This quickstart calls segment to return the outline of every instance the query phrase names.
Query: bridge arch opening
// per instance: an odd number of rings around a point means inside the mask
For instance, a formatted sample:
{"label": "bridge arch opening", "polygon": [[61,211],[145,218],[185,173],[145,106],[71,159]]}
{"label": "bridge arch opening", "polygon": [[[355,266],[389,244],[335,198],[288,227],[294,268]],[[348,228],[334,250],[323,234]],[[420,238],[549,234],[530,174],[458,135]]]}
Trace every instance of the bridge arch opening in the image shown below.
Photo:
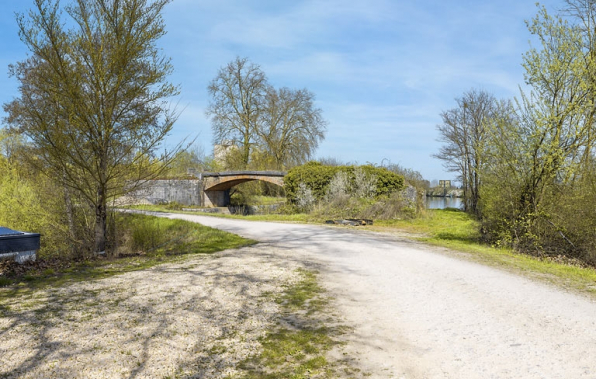
{"label": "bridge arch opening", "polygon": [[240,184],[257,181],[263,182],[270,183],[274,184],[283,188],[283,184],[274,178],[262,177],[264,178],[243,178],[230,180],[222,182],[215,184],[208,188],[203,189],[206,191],[220,191],[229,190],[236,186]]}
{"label": "bridge arch opening", "polygon": [[286,174],[282,172],[258,171],[246,171],[242,172],[203,173],[202,181],[203,193],[202,205],[207,206],[224,207],[230,205],[231,199],[231,190],[240,185],[245,183],[257,181],[261,182],[270,183],[276,186],[283,188],[283,176]]}

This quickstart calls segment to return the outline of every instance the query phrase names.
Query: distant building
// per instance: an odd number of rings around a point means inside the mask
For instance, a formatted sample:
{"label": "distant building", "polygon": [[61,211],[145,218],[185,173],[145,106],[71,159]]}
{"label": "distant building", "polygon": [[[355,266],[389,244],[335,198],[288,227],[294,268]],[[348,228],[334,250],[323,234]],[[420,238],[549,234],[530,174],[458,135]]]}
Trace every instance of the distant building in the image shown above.
{"label": "distant building", "polygon": [[225,163],[227,155],[232,151],[239,149],[234,140],[224,140],[219,144],[215,144],[213,148],[213,153],[214,161],[221,164]]}

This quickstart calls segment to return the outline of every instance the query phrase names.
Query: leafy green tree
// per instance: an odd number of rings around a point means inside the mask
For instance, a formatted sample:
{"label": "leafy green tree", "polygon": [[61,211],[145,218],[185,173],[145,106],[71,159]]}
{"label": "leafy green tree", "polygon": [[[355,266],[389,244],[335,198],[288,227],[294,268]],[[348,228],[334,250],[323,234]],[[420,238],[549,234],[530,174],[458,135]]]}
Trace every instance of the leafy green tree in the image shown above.
{"label": "leafy green tree", "polygon": [[73,190],[94,209],[94,252],[106,251],[107,234],[108,200],[135,188],[129,185],[154,177],[180,146],[157,159],[156,154],[164,137],[170,132],[178,114],[167,107],[166,100],[178,93],[178,88],[167,81],[167,77],[172,71],[170,60],[162,55],[157,45],[158,39],[166,33],[161,13],[169,0],[74,0],[65,7],[61,7],[58,0],[35,0],[33,9],[26,15],[17,15],[20,38],[29,50],[29,58],[12,66],[11,72],[20,82],[20,96],[4,106],[8,125],[28,138],[34,149],[36,166]]}
{"label": "leafy green tree", "polygon": [[[570,206],[572,198],[580,198],[581,188],[590,191],[594,157],[593,145],[596,90],[596,70],[594,54],[596,3],[585,0],[568,0],[566,9],[557,15],[550,15],[544,7],[540,7],[535,18],[528,23],[529,31],[539,40],[539,47],[531,48],[524,56],[525,79],[532,89],[528,94],[522,93],[516,104],[514,117],[499,119],[493,124],[488,163],[484,171],[483,205],[484,229],[491,239],[501,240],[528,251],[579,253],[578,235],[574,230],[590,230],[575,221],[579,209]],[[575,215],[566,213],[574,208]],[[594,225],[586,221],[585,225]]]}
{"label": "leafy green tree", "polygon": [[192,145],[187,148],[178,152],[170,163],[166,172],[165,175],[169,177],[182,177],[190,175],[192,176],[204,171],[218,171],[214,165],[213,158],[206,155],[202,146],[196,145]]}

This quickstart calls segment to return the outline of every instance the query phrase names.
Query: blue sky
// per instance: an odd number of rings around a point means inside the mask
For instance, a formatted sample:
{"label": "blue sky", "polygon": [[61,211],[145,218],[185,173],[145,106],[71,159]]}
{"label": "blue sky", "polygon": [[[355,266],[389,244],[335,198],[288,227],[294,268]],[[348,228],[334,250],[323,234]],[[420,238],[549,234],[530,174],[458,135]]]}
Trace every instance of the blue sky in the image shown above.
{"label": "blue sky", "polygon": [[[315,93],[317,103],[329,124],[326,137],[316,153],[316,157],[334,157],[344,161],[380,163],[389,161],[420,171],[426,179],[452,179],[455,175],[444,171],[441,163],[430,156],[440,148],[436,126],[440,121],[440,112],[455,107],[454,98],[473,88],[487,90],[499,98],[511,98],[518,95],[518,86],[523,84],[522,54],[529,48],[530,36],[524,22],[536,14],[535,0],[474,1],[470,0],[311,0],[307,1],[193,0],[174,0],[166,9],[164,15],[168,33],[160,42],[165,54],[171,57],[175,68],[171,81],[181,86],[181,94],[177,101],[183,111],[167,143],[172,144],[187,136],[198,136],[197,141],[209,154],[212,150],[211,124],[205,114],[209,99],[206,88],[219,69],[238,56],[247,57],[262,68],[272,85],[277,87],[306,88]],[[24,59],[28,53],[18,36],[14,13],[26,11],[32,4],[32,0],[3,0],[0,15],[0,104],[17,96],[17,82],[6,74],[8,64]],[[551,12],[562,7],[562,1],[541,1]]]}

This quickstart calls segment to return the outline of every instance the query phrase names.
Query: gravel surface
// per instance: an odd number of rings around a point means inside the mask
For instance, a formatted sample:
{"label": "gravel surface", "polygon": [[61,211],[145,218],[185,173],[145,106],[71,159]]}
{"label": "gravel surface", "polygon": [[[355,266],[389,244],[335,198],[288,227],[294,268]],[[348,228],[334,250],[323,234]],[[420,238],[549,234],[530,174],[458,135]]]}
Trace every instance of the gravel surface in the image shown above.
{"label": "gravel surface", "polygon": [[254,247],[224,252],[220,258],[198,258],[183,264],[171,264],[88,283],[81,283],[55,290],[39,292],[33,299],[0,304],[0,377],[152,377],[164,377],[193,372],[200,378],[221,378],[234,373],[236,363],[258,348],[257,339],[273,326],[278,308],[263,293],[279,293],[283,281],[296,280],[295,269],[307,263],[317,267],[322,284],[335,299],[333,306],[353,332],[343,335],[348,346],[336,353],[356,357],[360,368],[374,378],[596,378],[596,304],[593,300],[505,272],[442,254],[441,250],[393,236],[337,227],[256,222],[190,215],[157,214],[166,217],[186,219],[262,241]]}
{"label": "gravel surface", "polygon": [[300,260],[319,263],[322,283],[336,299],[335,305],[354,332],[346,336],[348,353],[358,356],[361,369],[379,378],[596,378],[596,304],[594,300],[502,271],[442,254],[440,249],[387,235],[334,227],[256,222],[200,216],[171,214],[164,216],[190,220],[262,241]]}
{"label": "gravel surface", "polygon": [[254,246],[207,256],[190,258],[183,263],[161,265],[148,270],[132,272],[106,279],[78,283],[55,289],[39,291],[30,297],[14,299],[0,303],[0,377],[13,378],[147,378],[182,377],[219,378],[236,373],[235,365],[259,349],[258,339],[271,329],[277,319],[279,310],[272,296],[283,290],[283,284],[297,280],[296,268],[303,266],[277,248]]}

